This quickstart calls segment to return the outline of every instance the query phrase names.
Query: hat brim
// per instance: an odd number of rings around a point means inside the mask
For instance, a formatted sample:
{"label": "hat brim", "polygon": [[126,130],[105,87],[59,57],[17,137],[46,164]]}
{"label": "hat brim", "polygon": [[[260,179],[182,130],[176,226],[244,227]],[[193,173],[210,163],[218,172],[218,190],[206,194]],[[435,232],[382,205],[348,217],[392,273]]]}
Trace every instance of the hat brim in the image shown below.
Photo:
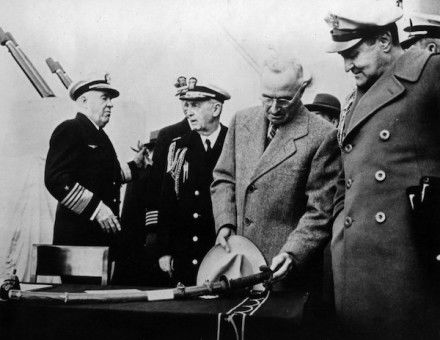
{"label": "hat brim", "polygon": [[[111,98],[115,98],[119,96],[120,94],[120,92],[114,88],[110,86],[95,86],[97,87],[90,88],[89,91],[99,91],[107,93]],[[88,92],[87,90],[86,92]]]}
{"label": "hat brim", "polygon": [[327,46],[326,51],[328,53],[335,53],[342,52],[349,49],[353,47],[357,44],[362,40],[362,38],[358,38],[356,39],[355,39],[343,42],[339,42],[333,41]]}
{"label": "hat brim", "polygon": [[321,104],[305,104],[307,105],[303,105],[310,111],[325,111],[327,114],[327,112],[332,115],[339,116],[341,109],[333,106]]}
{"label": "hat brim", "polygon": [[235,276],[228,271],[229,268],[221,268],[223,262],[235,255],[246,257],[247,268],[245,269],[248,271],[245,275],[255,274],[260,272],[260,266],[267,265],[267,262],[264,256],[255,244],[254,244],[248,239],[242,236],[234,235],[227,239],[230,248],[230,252],[227,252],[221,245],[217,245],[210,249],[210,250],[206,255],[200,265],[197,276],[197,285],[201,285],[207,281],[207,280],[212,281],[218,280],[221,275],[226,275],[228,279],[236,279],[241,276]]}
{"label": "hat brim", "polygon": [[216,99],[213,97],[207,97],[209,96],[203,97],[190,97],[180,96],[179,99],[183,101],[206,101],[212,99]]}
{"label": "hat brim", "polygon": [[401,42],[400,44],[403,49],[407,49],[413,45],[418,41],[424,37],[422,36],[415,36]]}

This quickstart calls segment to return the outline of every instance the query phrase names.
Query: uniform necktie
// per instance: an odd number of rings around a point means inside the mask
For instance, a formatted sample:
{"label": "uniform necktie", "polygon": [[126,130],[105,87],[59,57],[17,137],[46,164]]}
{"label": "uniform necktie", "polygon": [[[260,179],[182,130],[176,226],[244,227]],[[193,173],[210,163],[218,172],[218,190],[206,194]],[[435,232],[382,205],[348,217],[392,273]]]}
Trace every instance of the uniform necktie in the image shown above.
{"label": "uniform necktie", "polygon": [[206,146],[206,152],[209,153],[212,151],[211,144],[210,140],[208,139],[205,140]]}

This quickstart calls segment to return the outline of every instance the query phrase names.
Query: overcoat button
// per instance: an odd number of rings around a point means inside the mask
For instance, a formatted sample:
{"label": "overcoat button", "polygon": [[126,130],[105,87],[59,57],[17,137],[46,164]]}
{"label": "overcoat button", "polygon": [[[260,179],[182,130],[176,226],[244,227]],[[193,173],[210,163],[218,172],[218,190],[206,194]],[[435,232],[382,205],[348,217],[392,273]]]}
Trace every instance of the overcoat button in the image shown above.
{"label": "overcoat button", "polygon": [[436,256],[436,260],[439,261],[440,261],[440,254]]}
{"label": "overcoat button", "polygon": [[346,182],[346,188],[349,189],[350,189],[352,185],[352,181],[353,182],[351,178],[349,178]]}
{"label": "overcoat button", "polygon": [[390,132],[387,130],[385,129],[380,131],[379,136],[381,140],[386,141],[390,138]]}
{"label": "overcoat button", "polygon": [[195,196],[199,196],[200,194],[201,193],[197,190],[195,190],[194,194]]}
{"label": "overcoat button", "polygon": [[256,189],[257,188],[253,185],[250,185],[249,188],[249,192],[251,192],[251,193],[255,191]]}
{"label": "overcoat button", "polygon": [[382,170],[378,170],[375,174],[375,179],[380,182],[384,181],[386,177],[386,175],[384,171]]}
{"label": "overcoat button", "polygon": [[350,227],[352,224],[352,218],[349,216],[348,215],[345,219],[344,224],[345,227]]}
{"label": "overcoat button", "polygon": [[194,213],[193,216],[194,219],[198,219],[199,218],[199,214],[198,213]]}
{"label": "overcoat button", "polygon": [[386,216],[385,213],[381,212],[377,212],[375,216],[375,218],[376,222],[381,224],[382,223],[386,220]]}
{"label": "overcoat button", "polygon": [[344,148],[345,152],[346,152],[348,153],[352,151],[353,147],[352,144],[347,144],[347,146],[346,144]]}
{"label": "overcoat button", "polygon": [[253,222],[248,218],[246,217],[244,221],[245,223],[245,225],[249,225]]}
{"label": "overcoat button", "polygon": [[197,265],[198,264],[198,260],[197,259],[193,259],[192,262],[193,265]]}
{"label": "overcoat button", "polygon": [[116,204],[117,200],[118,199],[113,199],[113,203],[114,201]]}
{"label": "overcoat button", "polygon": [[194,241],[192,242],[197,242],[198,240],[198,236],[193,236],[192,240]]}

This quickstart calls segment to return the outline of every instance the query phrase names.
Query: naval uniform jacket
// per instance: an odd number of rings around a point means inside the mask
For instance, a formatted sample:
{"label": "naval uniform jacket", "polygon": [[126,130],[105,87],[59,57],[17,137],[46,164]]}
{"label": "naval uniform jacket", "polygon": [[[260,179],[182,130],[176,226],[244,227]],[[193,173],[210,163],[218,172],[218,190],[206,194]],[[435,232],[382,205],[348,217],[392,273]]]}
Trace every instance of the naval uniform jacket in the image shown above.
{"label": "naval uniform jacket", "polygon": [[119,213],[120,191],[121,183],[129,181],[136,172],[136,167],[133,161],[121,168],[112,144],[105,132],[101,129],[97,129],[91,121],[82,113],[78,113],[75,118],[62,122],[54,131],[51,137],[45,168],[45,183],[48,190],[58,201],[55,219],[53,243],[65,245],[100,246],[111,246],[114,236],[105,232],[95,220],[91,220],[100,202],[106,204],[117,217]]}
{"label": "naval uniform jacket", "polygon": [[161,186],[166,169],[167,162],[168,148],[173,139],[185,135],[191,131],[189,124],[186,118],[175,124],[162,128],[159,132],[153,154],[153,163],[148,183],[148,190],[146,198],[146,206],[145,221],[146,233],[155,232],[157,227],[158,219],[158,211],[159,199],[161,191]]}
{"label": "naval uniform jacket", "polygon": [[[304,268],[330,238],[333,197],[336,189],[336,180],[340,167],[340,152],[337,145],[335,128],[319,116],[310,113],[300,102],[296,107],[291,120],[278,128],[275,137],[265,149],[268,124],[263,107],[253,107],[237,113],[230,124],[224,147],[214,172],[214,180],[211,188],[214,214],[217,230],[227,224],[236,225],[238,234],[247,237],[257,245],[269,263],[275,255],[284,251],[293,254],[296,269]],[[285,280],[286,285],[292,281]]]}
{"label": "naval uniform jacket", "polygon": [[210,153],[206,152],[200,136],[195,130],[180,138],[174,139],[169,148],[167,167],[167,172],[164,177],[159,214],[159,238],[161,246],[161,255],[172,255],[174,264],[174,279],[188,285],[195,284],[199,265],[210,248],[214,246],[216,236],[210,194],[210,187],[212,180],[212,173],[222,149],[227,130],[225,126],[221,125],[220,133]]}
{"label": "naval uniform jacket", "polygon": [[384,338],[427,339],[440,337],[440,317],[438,311],[439,302],[428,288],[427,276],[418,255],[410,213],[410,205],[405,192],[407,187],[417,185],[422,176],[440,176],[440,55],[434,55],[410,49],[403,54],[388,71],[379,78],[347,113],[345,121],[341,120],[340,131],[343,168],[337,191],[335,213],[337,217],[333,226],[332,254],[336,308],[338,316],[345,326],[344,332],[354,338]]}

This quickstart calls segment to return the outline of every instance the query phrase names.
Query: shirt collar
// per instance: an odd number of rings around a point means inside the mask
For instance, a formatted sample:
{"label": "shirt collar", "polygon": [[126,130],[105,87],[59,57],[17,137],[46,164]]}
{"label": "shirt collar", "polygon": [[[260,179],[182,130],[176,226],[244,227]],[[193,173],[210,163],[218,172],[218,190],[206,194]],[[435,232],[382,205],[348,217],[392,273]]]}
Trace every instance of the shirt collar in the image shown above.
{"label": "shirt collar", "polygon": [[200,135],[205,150],[207,149],[206,140],[209,140],[210,142],[211,148],[213,148],[217,139],[220,133],[221,129],[220,123],[217,128],[212,134],[208,136]]}

